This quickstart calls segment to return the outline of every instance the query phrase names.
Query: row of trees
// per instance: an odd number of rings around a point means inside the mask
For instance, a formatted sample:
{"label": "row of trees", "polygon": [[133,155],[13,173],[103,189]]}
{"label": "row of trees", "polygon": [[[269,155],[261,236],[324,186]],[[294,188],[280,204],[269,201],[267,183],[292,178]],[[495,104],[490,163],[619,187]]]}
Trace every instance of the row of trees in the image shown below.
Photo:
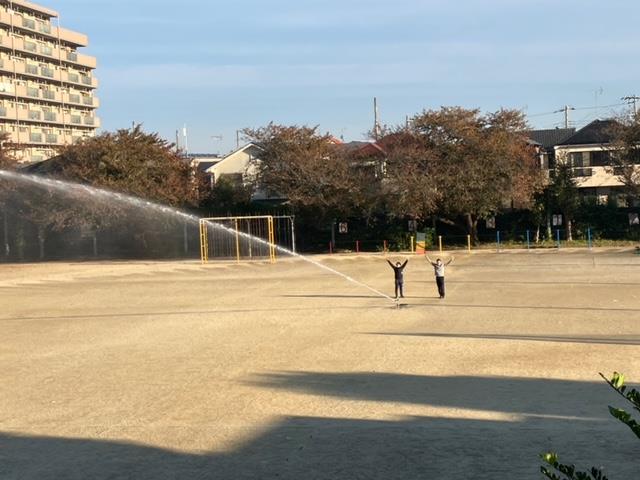
{"label": "row of trees", "polygon": [[[412,118],[407,125],[386,129],[374,148],[351,148],[315,128],[270,124],[264,127],[245,131],[246,137],[261,147],[262,153],[253,166],[254,175],[247,184],[239,185],[221,180],[211,191],[171,143],[139,127],[100,135],[61,149],[57,158],[26,170],[132,195],[179,208],[202,209],[221,214],[256,208],[250,204],[252,190],[261,189],[285,199],[286,208],[307,224],[328,225],[334,218],[359,218],[368,223],[392,223],[411,219],[423,224],[444,224],[468,233],[477,241],[479,220],[512,209],[521,209],[538,230],[550,221],[550,213],[562,213],[566,220],[567,234],[571,239],[572,221],[581,209],[571,165],[558,165],[550,181],[540,167],[539,152],[526,136],[528,128],[521,111],[505,110],[484,114],[476,109],[445,107],[438,110],[426,110]],[[123,224],[125,218],[135,223],[145,220],[120,204],[69,192],[66,198],[46,189],[39,189],[0,178],[0,201],[6,247],[9,217],[16,218],[18,231],[23,221],[37,226],[41,249],[48,232],[79,229],[95,233]],[[638,199],[640,192],[638,141],[640,137],[640,123],[620,124],[612,142],[611,166],[624,184],[627,197]],[[16,168],[14,149],[5,138],[0,144],[0,169]],[[162,227],[160,218],[154,228]]]}
{"label": "row of trees", "polygon": [[532,205],[534,194],[542,189],[544,180],[535,149],[522,133],[527,127],[521,111],[502,110],[486,115],[479,111],[455,107],[426,111],[414,117],[409,125],[388,130],[378,143],[385,152],[382,156],[374,154],[368,159],[335,142],[330,136],[318,134],[317,129],[305,127],[288,127],[271,124],[262,128],[245,132],[250,139],[265,148],[257,167],[256,183],[287,198],[296,209],[314,208],[325,217],[346,216],[370,216],[379,213],[398,218],[408,218],[424,221],[431,219],[458,226],[477,239],[478,220],[495,214],[505,207],[527,208]]}

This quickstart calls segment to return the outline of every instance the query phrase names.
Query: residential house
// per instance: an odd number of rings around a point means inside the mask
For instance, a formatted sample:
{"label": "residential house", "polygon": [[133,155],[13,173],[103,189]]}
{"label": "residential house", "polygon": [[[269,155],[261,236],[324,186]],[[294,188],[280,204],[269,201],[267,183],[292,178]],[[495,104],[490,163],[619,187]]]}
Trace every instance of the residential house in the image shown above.
{"label": "residential house", "polygon": [[624,185],[611,165],[611,144],[614,138],[614,129],[619,123],[614,120],[595,120],[559,143],[554,147],[556,161],[571,165],[582,196],[594,198],[600,203],[605,203],[611,198],[615,198],[621,205],[625,201],[621,196]]}

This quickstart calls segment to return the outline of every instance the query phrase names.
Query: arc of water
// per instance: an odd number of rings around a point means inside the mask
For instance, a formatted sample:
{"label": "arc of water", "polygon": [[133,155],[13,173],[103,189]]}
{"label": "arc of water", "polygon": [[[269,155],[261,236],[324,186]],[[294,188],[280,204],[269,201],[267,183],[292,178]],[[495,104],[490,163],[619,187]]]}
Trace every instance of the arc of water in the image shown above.
{"label": "arc of water", "polygon": [[[0,176],[12,180],[26,182],[42,187],[48,187],[68,195],[75,190],[85,192],[93,196],[101,197],[107,200],[115,200],[139,208],[148,208],[166,214],[175,216],[189,222],[198,223],[200,219],[196,216],[181,211],[177,209],[138,198],[133,196],[91,186],[33,175],[0,170]],[[345,279],[354,284],[367,289],[377,295],[390,301],[396,301],[389,296],[372,287],[328,266],[309,258],[262,239],[243,232],[238,232],[215,222],[207,221],[208,224],[231,235],[239,235],[254,242],[268,246],[272,246],[282,253],[297,258]]]}

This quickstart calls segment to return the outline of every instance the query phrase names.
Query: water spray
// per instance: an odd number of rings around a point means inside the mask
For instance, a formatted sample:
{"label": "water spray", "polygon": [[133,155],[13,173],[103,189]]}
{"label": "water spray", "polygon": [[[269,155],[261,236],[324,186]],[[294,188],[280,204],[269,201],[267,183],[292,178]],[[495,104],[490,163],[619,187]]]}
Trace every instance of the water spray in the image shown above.
{"label": "water spray", "polygon": [[[161,213],[174,216],[193,223],[199,223],[199,217],[184,212],[177,209],[125,194],[81,184],[48,178],[30,174],[25,174],[0,170],[0,176],[12,180],[32,183],[38,186],[50,188],[66,194],[83,193],[108,200],[114,200],[134,207],[151,209]],[[237,234],[256,243],[261,243],[266,246],[272,247],[284,254],[297,258],[339,276],[352,283],[368,290],[383,298],[396,303],[398,309],[400,305],[398,301],[368,285],[321,263],[262,239],[243,232],[238,232],[222,225],[211,221],[205,221],[208,225],[233,235]]]}

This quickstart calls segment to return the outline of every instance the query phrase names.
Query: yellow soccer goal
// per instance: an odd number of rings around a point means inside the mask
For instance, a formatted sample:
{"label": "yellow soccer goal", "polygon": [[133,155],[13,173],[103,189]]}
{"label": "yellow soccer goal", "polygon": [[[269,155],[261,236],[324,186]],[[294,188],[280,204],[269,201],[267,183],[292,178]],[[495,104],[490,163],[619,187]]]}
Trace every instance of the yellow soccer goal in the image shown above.
{"label": "yellow soccer goal", "polygon": [[294,218],[290,216],[278,216],[267,215],[259,216],[217,217],[200,219],[200,237],[201,259],[203,263],[207,263],[211,260],[234,260],[238,262],[256,260],[268,260],[272,263],[276,262],[278,252],[295,252],[295,239]]}

